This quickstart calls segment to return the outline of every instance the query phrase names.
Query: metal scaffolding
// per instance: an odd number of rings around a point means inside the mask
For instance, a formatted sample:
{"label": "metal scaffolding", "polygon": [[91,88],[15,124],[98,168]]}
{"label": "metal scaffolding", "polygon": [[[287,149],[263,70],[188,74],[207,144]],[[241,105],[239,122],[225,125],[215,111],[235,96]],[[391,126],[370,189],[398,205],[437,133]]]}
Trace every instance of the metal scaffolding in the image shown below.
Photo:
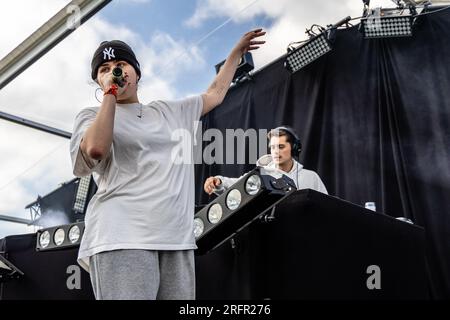
{"label": "metal scaffolding", "polygon": [[[0,61],[0,90],[24,71],[85,22],[112,1],[110,0],[72,0],[63,8],[2,59]],[[65,138],[71,139],[71,133],[0,111],[0,119],[6,120]],[[0,221],[4,221],[31,225],[41,217],[40,196],[36,201],[26,207],[30,212],[31,220],[22,219],[9,216],[0,215]]]}

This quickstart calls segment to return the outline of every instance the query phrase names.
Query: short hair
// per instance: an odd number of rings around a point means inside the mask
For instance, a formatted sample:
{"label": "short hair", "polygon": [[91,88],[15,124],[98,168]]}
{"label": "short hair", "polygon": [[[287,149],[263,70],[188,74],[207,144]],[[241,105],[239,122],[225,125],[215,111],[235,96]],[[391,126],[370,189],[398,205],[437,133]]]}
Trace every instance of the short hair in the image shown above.
{"label": "short hair", "polygon": [[281,129],[273,129],[271,130],[270,130],[267,136],[269,141],[269,148],[270,146],[270,139],[273,137],[281,137],[286,136],[286,141],[291,145],[291,149],[293,147],[294,143],[294,137],[290,133],[285,130]]}

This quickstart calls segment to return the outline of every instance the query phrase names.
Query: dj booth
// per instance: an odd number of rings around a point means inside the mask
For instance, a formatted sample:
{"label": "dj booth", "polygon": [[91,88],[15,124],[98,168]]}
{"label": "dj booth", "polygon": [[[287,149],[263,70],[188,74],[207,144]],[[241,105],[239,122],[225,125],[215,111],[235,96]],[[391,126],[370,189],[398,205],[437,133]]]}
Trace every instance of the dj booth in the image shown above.
{"label": "dj booth", "polygon": [[[250,224],[215,249],[202,255],[196,255],[197,299],[424,299],[428,298],[424,230],[420,227],[364,208],[340,199],[310,190],[299,190],[289,194],[276,204],[270,212],[259,216]],[[36,233],[6,237],[0,241],[0,255],[19,271],[13,276],[1,275],[0,299],[94,299],[89,276],[76,262],[78,247],[47,251],[36,251]]]}

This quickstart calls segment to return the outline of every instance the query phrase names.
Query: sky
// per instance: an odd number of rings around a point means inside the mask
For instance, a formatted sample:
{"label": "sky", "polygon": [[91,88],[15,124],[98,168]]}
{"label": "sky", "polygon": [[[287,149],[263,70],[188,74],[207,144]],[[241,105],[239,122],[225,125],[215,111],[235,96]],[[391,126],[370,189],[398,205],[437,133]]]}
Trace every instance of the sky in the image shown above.
{"label": "sky", "polygon": [[[326,25],[332,24],[349,15],[354,18],[361,16],[363,7],[362,0],[317,0],[313,1],[292,0],[114,0],[0,91],[0,111],[5,112],[60,129],[71,132],[76,114],[83,108],[100,105],[95,96],[96,86],[90,78],[90,61],[93,53],[102,40],[121,39],[132,46],[142,67],[139,95],[141,102],[147,103],[155,99],[172,99],[205,92],[215,75],[214,65],[226,58],[229,52],[244,33],[258,27],[264,27],[266,44],[253,53],[255,68],[260,69],[286,52],[287,45],[292,41],[306,40],[305,30],[313,24]],[[25,206],[58,188],[60,184],[73,179],[69,151],[69,140],[12,123],[0,119],[0,214],[30,219],[30,215]],[[69,0],[18,0],[2,2],[2,18],[0,32],[0,59],[6,55],[67,4]],[[0,239],[9,235],[36,232],[34,228],[8,222],[0,221]],[[371,0],[371,7],[394,7],[392,0]]]}

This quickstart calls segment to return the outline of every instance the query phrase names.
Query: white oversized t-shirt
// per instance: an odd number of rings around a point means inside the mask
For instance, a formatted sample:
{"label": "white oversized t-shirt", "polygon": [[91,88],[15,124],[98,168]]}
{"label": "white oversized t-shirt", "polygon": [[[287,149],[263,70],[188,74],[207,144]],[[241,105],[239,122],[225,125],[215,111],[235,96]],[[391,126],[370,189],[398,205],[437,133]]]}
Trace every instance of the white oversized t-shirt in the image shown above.
{"label": "white oversized t-shirt", "polygon": [[[117,104],[116,108],[113,133],[113,142],[109,156],[104,160],[95,162],[84,157],[79,147],[86,130],[93,122],[100,107],[85,108],[76,117],[70,147],[74,175],[81,177],[92,173],[99,189],[89,203],[85,217],[85,230],[79,250],[78,261],[82,267],[89,271],[89,257],[99,252],[123,249],[173,250],[197,249],[193,232],[194,202],[194,162],[178,164],[172,160],[174,151],[180,144],[179,139],[173,139],[173,134],[179,130],[188,131],[194,138],[194,127],[201,115],[203,105],[201,95],[177,101],[155,101],[142,106],[142,117],[138,117],[141,112],[141,104]],[[192,147],[188,156],[192,159]]]}

